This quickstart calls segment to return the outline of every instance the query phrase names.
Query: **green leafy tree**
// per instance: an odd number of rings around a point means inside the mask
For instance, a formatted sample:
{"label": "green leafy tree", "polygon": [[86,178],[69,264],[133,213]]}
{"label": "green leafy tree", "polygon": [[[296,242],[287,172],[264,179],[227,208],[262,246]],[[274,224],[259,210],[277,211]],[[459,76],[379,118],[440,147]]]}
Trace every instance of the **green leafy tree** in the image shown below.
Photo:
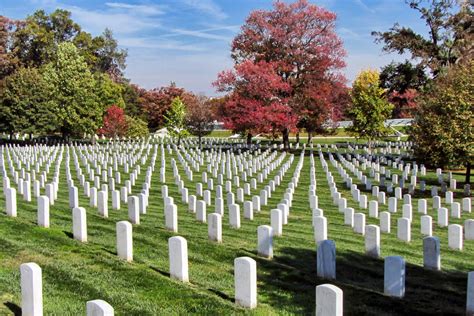
{"label": "green leafy tree", "polygon": [[131,84],[128,80],[122,80],[121,85],[123,90],[122,97],[125,103],[125,111],[127,115],[139,118],[146,121],[146,117],[147,118],[142,106],[141,99],[144,89],[142,89],[135,84]]}
{"label": "green leafy tree", "polygon": [[93,134],[102,124],[102,119],[105,107],[104,105],[100,104],[99,99],[96,93],[96,81],[89,70],[87,65],[83,58],[74,44],[66,42],[59,44],[56,57],[54,61],[46,65],[44,72],[44,78],[48,85],[52,94],[51,100],[54,104],[58,118],[59,130],[64,137],[75,135],[80,135],[84,133]]}
{"label": "green leafy tree", "polygon": [[17,28],[13,35],[13,50],[23,65],[38,67],[49,62],[54,58],[57,45],[63,42],[73,40],[75,36],[81,32],[80,26],[71,19],[71,13],[65,10],[58,9],[49,15],[43,10],[39,10],[27,17],[23,24]]}
{"label": "green leafy tree", "polygon": [[171,105],[169,109],[164,116],[165,122],[165,126],[167,129],[169,134],[173,137],[178,138],[178,147],[180,144],[180,139],[189,135],[189,133],[186,129],[185,119],[186,117],[186,105],[182,101],[180,97],[175,97],[172,101]]}
{"label": "green leafy tree", "polygon": [[52,94],[42,76],[36,68],[20,68],[16,72],[5,79],[4,89],[0,97],[0,130],[12,134],[16,132],[20,132],[32,135],[35,133],[49,133],[57,128],[57,122],[54,104],[51,100]]}
{"label": "green leafy tree", "polygon": [[382,67],[380,75],[380,84],[382,88],[387,89],[389,93],[395,92],[404,93],[410,89],[421,90],[429,81],[421,65],[413,65],[410,61],[406,60],[402,63],[393,62],[384,67]]}
{"label": "green leafy tree", "polygon": [[412,127],[410,138],[415,144],[414,151],[416,159],[434,167],[457,167],[462,165],[466,166],[466,183],[470,183],[471,167],[474,161],[474,64],[472,60],[469,64],[456,66],[449,70],[446,75],[437,78],[431,90],[420,97],[419,102],[420,106],[415,117],[415,121]]}
{"label": "green leafy tree", "polygon": [[139,118],[134,117],[130,116],[126,116],[126,122],[127,128],[126,135],[127,137],[136,138],[145,137],[149,135],[149,130],[145,121]]}
{"label": "green leafy tree", "polygon": [[96,82],[96,93],[99,98],[99,103],[105,107],[115,105],[121,108],[125,108],[125,103],[123,97],[122,98],[124,88],[123,85],[117,83],[113,81],[107,73],[96,73],[94,75]]}
{"label": "green leafy tree", "polygon": [[11,51],[13,56],[18,59],[21,65],[39,67],[52,61],[55,57],[57,45],[66,42],[72,42],[78,49],[81,55],[89,66],[92,72],[102,72],[107,73],[112,77],[114,81],[119,81],[123,76],[127,54],[127,50],[119,49],[111,31],[107,28],[100,36],[94,37],[90,34],[82,30],[80,26],[71,19],[71,12],[64,10],[58,9],[48,15],[44,10],[38,10],[28,17],[21,23],[17,23],[16,28],[12,34],[11,47]]}
{"label": "green leafy tree", "polygon": [[352,103],[348,109],[348,117],[352,120],[353,124],[348,130],[359,137],[366,138],[369,140],[369,148],[371,148],[373,140],[378,138],[387,134],[388,130],[384,124],[385,120],[389,118],[393,109],[393,105],[388,102],[385,97],[385,91],[380,87],[379,72],[372,70],[366,70],[359,73],[353,84],[351,94]]}
{"label": "green leafy tree", "polygon": [[371,32],[376,38],[376,43],[384,43],[383,50],[387,52],[395,52],[400,54],[411,53],[413,59],[419,59],[422,66],[429,68],[435,77],[447,67],[457,63],[462,60],[467,60],[472,59],[474,52],[474,34],[472,30],[473,15],[471,2],[468,0],[461,1],[461,6],[456,5],[456,1],[452,0],[406,0],[405,2],[413,9],[419,12],[421,20],[424,20],[428,30],[427,36],[415,32],[412,28],[401,26],[397,23],[386,32]]}
{"label": "green leafy tree", "polygon": [[380,75],[380,84],[382,88],[386,89],[386,93],[389,101],[395,106],[391,117],[395,118],[412,117],[413,108],[416,108],[416,95],[423,90],[430,80],[425,73],[423,65],[414,65],[409,61],[407,60],[402,63],[397,63],[393,62],[382,68]]}
{"label": "green leafy tree", "polygon": [[108,74],[116,81],[123,77],[123,71],[126,67],[126,63],[127,51],[123,49],[119,49],[117,41],[113,36],[111,29],[106,28],[102,34],[96,38],[95,37],[96,47],[95,51],[97,58],[94,68],[95,71],[103,72]]}

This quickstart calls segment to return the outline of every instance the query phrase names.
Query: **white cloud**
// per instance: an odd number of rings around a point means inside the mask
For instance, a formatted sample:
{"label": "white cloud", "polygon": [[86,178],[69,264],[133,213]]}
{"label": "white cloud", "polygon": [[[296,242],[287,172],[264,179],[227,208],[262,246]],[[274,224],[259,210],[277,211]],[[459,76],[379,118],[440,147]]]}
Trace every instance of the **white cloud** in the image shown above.
{"label": "white cloud", "polygon": [[178,41],[170,40],[165,40],[159,37],[154,38],[152,37],[138,37],[135,36],[131,37],[122,37],[118,38],[119,45],[129,48],[159,49],[169,50],[188,51],[195,52],[204,51],[207,49],[204,47],[199,45],[187,44]]}
{"label": "white cloud", "polygon": [[354,0],[355,3],[365,10],[371,13],[375,13],[375,10],[367,5],[361,0]]}
{"label": "white cloud", "polygon": [[171,29],[172,34],[166,34],[161,37],[170,37],[183,35],[186,36],[190,36],[194,37],[207,39],[218,40],[226,42],[230,42],[232,39],[232,37],[207,33],[206,30],[198,30],[192,31],[194,30],[176,29]]}
{"label": "white cloud", "polygon": [[156,5],[139,5],[131,4],[120,2],[106,2],[105,5],[111,8],[116,9],[123,9],[127,10],[132,13],[146,16],[161,15],[165,13],[165,8],[167,7]]}
{"label": "white cloud", "polygon": [[140,14],[136,11],[124,10],[119,11],[113,10],[97,11],[84,9],[76,6],[64,6],[67,10],[71,11],[73,19],[79,23],[85,30],[95,34],[101,33],[105,28],[109,28],[116,34],[130,34],[147,29],[151,29],[161,27],[161,23],[158,19],[152,18],[147,15]]}
{"label": "white cloud", "polygon": [[339,27],[337,30],[337,33],[344,39],[355,39],[360,37],[359,34],[348,28],[343,27]]}
{"label": "white cloud", "polygon": [[183,3],[192,8],[215,18],[219,20],[223,20],[227,18],[228,16],[214,1],[210,0],[183,0]]}
{"label": "white cloud", "polygon": [[41,7],[47,7],[52,6],[57,4],[57,0],[30,0],[30,1],[33,5],[37,5]]}
{"label": "white cloud", "polygon": [[240,24],[236,25],[224,25],[208,23],[203,24],[203,25],[208,27],[208,28],[200,30],[200,31],[204,32],[217,31],[227,31],[232,33],[236,33],[240,30],[241,26]]}

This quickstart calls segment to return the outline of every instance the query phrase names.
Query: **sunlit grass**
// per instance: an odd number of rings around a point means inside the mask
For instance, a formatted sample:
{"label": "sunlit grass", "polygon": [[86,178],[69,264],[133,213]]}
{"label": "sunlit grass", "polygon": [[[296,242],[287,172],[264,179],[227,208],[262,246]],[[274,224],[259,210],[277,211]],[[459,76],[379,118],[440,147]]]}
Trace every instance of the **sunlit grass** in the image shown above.
{"label": "sunlit grass", "polygon": [[[262,259],[256,256],[257,226],[270,223],[270,209],[275,208],[282,197],[299,159],[297,154],[281,185],[273,194],[268,205],[250,221],[242,218],[242,228],[238,230],[229,228],[227,212],[223,220],[223,245],[210,242],[207,237],[207,224],[198,223],[182,202],[173,180],[171,165],[167,154],[167,181],[169,192],[178,206],[179,221],[177,234],[187,239],[189,251],[190,284],[185,284],[171,280],[168,275],[168,238],[174,235],[164,229],[164,218],[158,167],[153,175],[148,212],[141,217],[141,224],[133,227],[134,245],[134,263],[124,263],[115,255],[115,222],[128,219],[126,207],[123,202],[121,211],[114,211],[109,204],[109,219],[102,219],[84,196],[80,187],[80,205],[87,209],[89,238],[86,245],[71,239],[71,212],[69,208],[64,159],[62,164],[59,199],[51,210],[51,229],[36,227],[36,202],[25,203],[18,194],[18,218],[9,218],[2,212],[0,222],[0,314],[11,314],[19,308],[20,302],[19,264],[34,261],[43,268],[44,310],[46,315],[84,315],[86,300],[104,299],[114,307],[117,315],[231,314],[235,313],[270,314],[314,314],[316,285],[329,282],[316,277],[316,247],[314,241],[308,200],[309,172],[309,156],[305,157],[299,185],[295,192],[288,225],[284,226],[283,236],[274,240],[274,260]],[[343,216],[332,203],[328,186],[319,158],[315,155],[319,202],[328,220],[328,236],[335,241],[337,250],[337,280],[331,282],[344,289],[344,310],[351,314],[422,314],[451,313],[462,314],[465,308],[466,286],[466,272],[474,270],[474,241],[466,241],[463,253],[447,248],[447,229],[434,228],[434,235],[441,238],[442,272],[428,271],[422,268],[422,242],[416,205],[418,196],[413,199],[412,243],[407,244],[396,239],[396,218],[401,215],[401,210],[392,216],[392,233],[381,235],[382,256],[401,255],[407,260],[407,295],[402,301],[383,296],[383,259],[371,259],[364,255],[364,239],[343,223]],[[250,256],[257,260],[258,280],[258,308],[250,312],[237,307],[233,302],[234,293],[233,259],[240,256]],[[350,192],[345,189],[335,169],[329,166],[341,193],[350,200]],[[178,161],[181,176],[190,192],[194,192],[195,184],[188,181]],[[146,168],[142,165],[142,171],[134,191],[138,192],[143,182]],[[474,215],[463,213],[463,220],[450,219],[450,223],[461,223]],[[365,209],[367,224],[378,224],[378,219],[369,218]],[[256,194],[275,175],[276,171],[252,194]],[[201,172],[194,172],[194,182],[201,180]],[[429,213],[436,223],[436,213],[430,208]],[[430,172],[427,180],[434,181],[434,174]],[[71,158],[71,175],[76,174]],[[360,212],[357,205],[350,201],[350,205]],[[4,198],[2,194],[0,204],[4,207]],[[385,211],[387,206],[381,206],[379,211]],[[462,189],[455,192],[458,199]],[[459,183],[463,175],[456,175]],[[207,213],[214,211],[211,205]],[[122,181],[128,179],[123,174]]]}

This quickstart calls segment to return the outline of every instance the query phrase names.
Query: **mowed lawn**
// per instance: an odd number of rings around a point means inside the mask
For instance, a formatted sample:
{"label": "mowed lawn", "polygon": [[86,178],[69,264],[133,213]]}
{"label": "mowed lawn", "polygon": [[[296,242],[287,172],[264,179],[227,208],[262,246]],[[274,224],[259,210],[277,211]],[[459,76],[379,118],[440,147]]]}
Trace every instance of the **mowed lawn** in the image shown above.
{"label": "mowed lawn", "polygon": [[[315,150],[319,205],[328,219],[328,238],[335,240],[337,257],[337,280],[327,281],[316,277],[316,246],[314,240],[308,199],[309,173],[309,150],[306,154],[299,184],[296,189],[288,223],[283,229],[283,236],[274,239],[274,259],[268,260],[256,256],[257,226],[270,223],[270,212],[281,200],[299,160],[298,153],[283,180],[260,213],[256,213],[253,221],[242,218],[242,228],[237,230],[229,227],[227,209],[223,221],[223,244],[217,244],[207,239],[207,224],[199,223],[183,204],[174,182],[169,154],[166,150],[167,186],[178,207],[178,234],[165,231],[163,204],[159,179],[160,154],[157,159],[150,190],[149,206],[146,215],[141,215],[141,224],[133,226],[134,262],[127,263],[117,259],[115,244],[115,225],[117,221],[128,219],[127,206],[123,203],[120,211],[112,210],[109,192],[109,219],[102,219],[96,209],[89,207],[89,201],[83,194],[83,189],[79,187],[80,205],[87,209],[88,243],[82,244],[72,238],[72,223],[65,172],[66,159],[62,159],[59,198],[51,209],[50,229],[41,228],[36,225],[36,201],[26,204],[18,193],[18,218],[6,217],[4,210],[4,196],[0,195],[0,315],[20,313],[20,282],[19,267],[21,263],[35,262],[41,266],[43,273],[43,298],[45,315],[85,315],[86,300],[103,299],[113,306],[117,315],[166,315],[189,314],[214,315],[249,313],[259,315],[284,314],[312,315],[315,309],[315,285],[326,283],[335,284],[344,291],[344,311],[348,314],[394,315],[465,314],[467,272],[474,270],[474,241],[465,241],[463,252],[447,249],[447,228],[438,228],[436,222],[437,216],[427,192],[429,214],[433,217],[433,235],[441,238],[442,272],[425,270],[422,266],[422,240],[417,204],[418,194],[413,200],[412,242],[407,244],[396,239],[396,219],[401,216],[401,200],[396,214],[392,214],[392,234],[381,234],[381,256],[400,255],[407,260],[406,297],[401,300],[383,296],[383,259],[373,259],[364,255],[364,238],[343,224],[343,216],[332,203],[325,175]],[[233,260],[241,256],[249,256],[257,260],[258,296],[258,308],[250,311],[237,307],[233,301],[234,293]],[[190,283],[186,284],[169,279],[168,252],[168,238],[174,235],[183,236],[188,242]],[[349,206],[359,211],[326,154],[326,158],[341,194],[347,198]],[[195,190],[195,182],[201,181],[201,172],[194,171],[194,182],[188,181],[178,160],[181,178],[192,195]],[[151,153],[133,191],[140,192]],[[276,175],[276,170],[251,194],[255,195]],[[449,219],[451,223],[461,224],[474,215],[463,213],[461,220]],[[368,217],[368,210],[362,210],[366,215],[366,224],[379,224],[379,220]],[[71,154],[70,168],[77,187],[79,185]],[[429,185],[435,182],[434,173],[430,172],[427,178]],[[456,201],[460,201],[462,189],[455,192]],[[379,207],[379,212],[387,210],[385,205]],[[207,209],[208,214],[214,210],[212,206]],[[123,174],[121,182],[129,178]],[[51,167],[50,180],[55,169]],[[464,181],[459,174],[458,182]],[[360,185],[361,192],[366,188]]]}

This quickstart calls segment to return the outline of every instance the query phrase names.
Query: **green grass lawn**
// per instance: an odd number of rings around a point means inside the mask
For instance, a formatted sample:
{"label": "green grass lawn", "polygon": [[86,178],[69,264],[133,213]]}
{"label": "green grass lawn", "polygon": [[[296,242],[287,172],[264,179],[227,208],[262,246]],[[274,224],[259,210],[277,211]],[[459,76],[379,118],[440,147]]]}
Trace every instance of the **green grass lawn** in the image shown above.
{"label": "green grass lawn", "polygon": [[[326,143],[330,144],[336,142],[344,142],[348,141],[351,142],[366,143],[367,140],[363,139],[356,139],[351,136],[344,128],[337,128],[334,133],[328,134],[315,134],[312,139],[313,143]],[[227,138],[233,135],[232,131],[228,130],[215,130],[205,137],[218,138]],[[304,131],[300,133],[300,143],[307,143],[308,134]],[[397,127],[394,128],[406,134],[406,127]],[[398,137],[388,137],[383,140],[391,141],[396,141]],[[271,139],[271,137],[260,136],[259,138],[264,140]],[[291,141],[294,141],[295,133],[290,133]],[[402,137],[401,140],[403,141],[407,139],[407,137]]]}
{"label": "green grass lawn", "polygon": [[206,137],[228,137],[233,135],[232,131],[228,130],[214,130]]}
{"label": "green grass lawn", "polygon": [[[315,155],[319,204],[328,220],[328,238],[335,240],[337,257],[337,281],[328,281],[316,277],[316,253],[308,199],[309,173],[309,156],[305,157],[299,184],[295,192],[288,225],[283,227],[283,236],[274,239],[274,259],[267,260],[256,256],[257,226],[270,223],[270,210],[279,203],[296,167],[299,158],[296,154],[295,160],[265,208],[251,221],[242,218],[242,228],[237,230],[229,228],[227,208],[223,220],[223,244],[217,244],[207,239],[207,224],[196,222],[194,214],[188,212],[180,197],[172,175],[171,163],[168,158],[166,178],[170,193],[178,207],[178,234],[165,231],[163,204],[159,179],[159,155],[152,179],[147,215],[141,215],[141,224],[133,226],[134,262],[127,263],[117,259],[115,245],[115,222],[128,219],[126,204],[120,211],[112,211],[109,193],[109,219],[102,219],[79,187],[80,205],[87,209],[88,243],[82,244],[72,238],[72,224],[65,173],[66,158],[62,160],[59,199],[51,209],[51,229],[40,228],[36,224],[36,202],[25,203],[18,194],[18,218],[9,218],[2,212],[0,216],[0,315],[11,315],[20,311],[20,284],[19,267],[21,263],[36,262],[41,266],[43,273],[43,295],[45,315],[85,315],[86,300],[103,299],[114,307],[117,315],[180,315],[189,314],[212,315],[243,314],[268,315],[277,314],[312,315],[315,308],[315,285],[333,283],[344,291],[344,309],[347,314],[392,315],[464,314],[465,310],[467,272],[474,270],[474,241],[465,241],[462,253],[447,248],[447,228],[438,228],[435,223],[437,217],[428,200],[429,211],[434,223],[433,234],[441,239],[442,272],[436,272],[422,269],[422,241],[417,204],[418,195],[413,198],[412,242],[408,244],[396,239],[396,220],[401,214],[401,203],[397,214],[392,214],[392,233],[381,235],[382,256],[401,255],[407,260],[406,297],[401,300],[383,296],[383,259],[373,259],[364,255],[364,237],[353,233],[350,227],[343,225],[343,216],[332,203],[328,186],[319,158]],[[249,256],[257,260],[258,296],[258,308],[251,311],[237,307],[233,301],[234,293],[233,260],[241,256]],[[190,283],[185,284],[169,279],[168,252],[168,238],[175,235],[183,236],[188,242]],[[339,190],[356,212],[360,209],[353,202],[339,175],[326,158]],[[196,185],[188,181],[178,160],[181,178],[192,195]],[[140,192],[150,157],[140,175],[133,192]],[[274,171],[252,194],[257,194],[278,171]],[[461,223],[474,215],[463,213],[462,220],[450,219],[450,223]],[[366,224],[379,224],[378,219],[368,218],[368,210],[363,210],[367,215]],[[193,172],[195,182],[201,181],[201,173],[205,168],[201,166],[201,172]],[[77,186],[76,171],[71,157],[71,173]],[[436,179],[430,171],[426,180],[432,182]],[[0,209],[4,208],[4,194],[0,198]],[[458,201],[462,190],[457,190],[455,196]],[[387,210],[387,205],[379,207],[379,212]],[[455,175],[460,183],[463,176],[459,174]],[[212,205],[208,210],[208,214],[214,210]]]}

